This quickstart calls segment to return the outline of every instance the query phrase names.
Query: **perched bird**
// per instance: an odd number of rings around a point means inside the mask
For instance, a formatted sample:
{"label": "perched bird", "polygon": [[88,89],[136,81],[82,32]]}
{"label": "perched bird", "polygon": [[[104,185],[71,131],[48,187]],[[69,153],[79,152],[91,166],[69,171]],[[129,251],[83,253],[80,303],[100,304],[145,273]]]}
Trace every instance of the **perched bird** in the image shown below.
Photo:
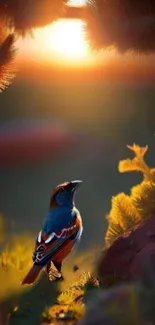
{"label": "perched bird", "polygon": [[32,258],[34,263],[32,267],[22,282],[22,285],[27,284],[33,284],[36,280],[39,274],[42,269],[46,269],[50,281],[50,274],[55,271],[52,268],[52,262],[56,269],[55,278],[62,278],[61,267],[62,269],[62,262],[65,258],[79,241],[81,237],[83,231],[82,220],[79,212],[76,208],[74,199],[76,190],[83,181],[75,180],[76,181],[66,182],[57,186],[54,190],[50,202],[50,208],[42,228],[37,237],[34,252]]}

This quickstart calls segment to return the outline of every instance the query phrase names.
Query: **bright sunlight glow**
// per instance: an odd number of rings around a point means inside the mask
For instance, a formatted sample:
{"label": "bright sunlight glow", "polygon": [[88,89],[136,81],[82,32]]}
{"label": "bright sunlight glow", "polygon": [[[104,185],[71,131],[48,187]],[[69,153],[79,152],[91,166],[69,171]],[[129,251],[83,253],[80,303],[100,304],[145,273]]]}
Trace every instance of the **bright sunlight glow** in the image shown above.
{"label": "bright sunlight glow", "polygon": [[[90,50],[86,37],[84,29],[85,25],[84,21],[77,19],[60,19],[47,26],[40,28],[34,29],[33,34],[34,38],[27,38],[23,40],[21,37],[19,41],[20,55],[18,55],[22,58],[26,58],[29,56],[33,60],[42,61],[53,64],[72,66],[77,66],[81,65],[88,66],[98,63],[101,57],[103,63],[103,56],[105,62],[109,56],[105,50],[105,55],[103,52],[97,55]],[[69,0],[67,5],[76,6],[83,6],[87,4],[87,0]]]}
{"label": "bright sunlight glow", "polygon": [[75,63],[73,64],[83,63],[90,60],[91,54],[87,42],[85,38],[83,27],[84,27],[84,23],[80,20],[70,20],[61,19],[54,23],[43,28],[36,29],[34,33],[35,43],[38,43],[40,46],[39,52],[48,60],[53,59],[53,58],[60,62],[67,63]]}
{"label": "bright sunlight glow", "polygon": [[87,2],[87,0],[69,0],[68,3],[69,6],[77,6],[75,7],[81,6],[79,7],[84,6],[85,6]]}

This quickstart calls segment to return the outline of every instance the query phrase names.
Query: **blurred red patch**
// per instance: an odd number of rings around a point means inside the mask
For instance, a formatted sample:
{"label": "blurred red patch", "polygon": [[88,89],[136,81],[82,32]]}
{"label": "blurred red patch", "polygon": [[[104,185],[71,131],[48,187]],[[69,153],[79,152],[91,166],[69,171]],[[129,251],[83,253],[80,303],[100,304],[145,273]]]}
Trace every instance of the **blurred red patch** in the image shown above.
{"label": "blurred red patch", "polygon": [[64,148],[68,147],[72,142],[72,138],[71,131],[67,127],[56,125],[52,123],[47,122],[41,123],[33,122],[29,123],[25,122],[14,123],[13,126],[7,124],[0,127],[0,165],[20,164],[29,163],[40,161],[45,161],[49,158],[53,157],[59,153]]}

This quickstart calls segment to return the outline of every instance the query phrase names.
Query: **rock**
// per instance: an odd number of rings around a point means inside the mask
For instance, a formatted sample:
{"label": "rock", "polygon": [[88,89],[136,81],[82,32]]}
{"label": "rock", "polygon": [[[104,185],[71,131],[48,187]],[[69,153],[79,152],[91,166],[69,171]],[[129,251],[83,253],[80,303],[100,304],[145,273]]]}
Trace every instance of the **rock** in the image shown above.
{"label": "rock", "polygon": [[99,280],[107,287],[123,281],[130,281],[142,279],[146,284],[149,280],[149,270],[153,271],[155,268],[155,214],[153,216],[134,227],[126,233],[118,237],[112,245],[101,253],[97,269]]}
{"label": "rock", "polygon": [[150,290],[149,295],[146,290],[143,286],[136,284],[128,284],[114,287],[107,290],[101,289],[100,293],[97,298],[87,309],[86,314],[84,318],[78,325],[116,325],[120,324],[131,325],[155,325],[154,321],[155,321],[154,296]]}

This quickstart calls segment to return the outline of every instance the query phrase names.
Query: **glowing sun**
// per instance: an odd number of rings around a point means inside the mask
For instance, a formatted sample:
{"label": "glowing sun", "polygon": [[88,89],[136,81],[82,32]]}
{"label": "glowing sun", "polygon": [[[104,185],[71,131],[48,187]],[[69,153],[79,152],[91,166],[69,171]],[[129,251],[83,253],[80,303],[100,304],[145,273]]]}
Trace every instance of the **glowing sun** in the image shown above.
{"label": "glowing sun", "polygon": [[84,23],[80,20],[76,19],[70,20],[61,19],[54,23],[43,28],[36,29],[34,33],[34,38],[35,38],[34,42],[40,44],[39,53],[42,54],[48,60],[53,59],[53,58],[60,62],[67,63],[72,63],[77,64],[81,62],[85,62],[89,60],[91,56],[86,39],[84,31]]}

